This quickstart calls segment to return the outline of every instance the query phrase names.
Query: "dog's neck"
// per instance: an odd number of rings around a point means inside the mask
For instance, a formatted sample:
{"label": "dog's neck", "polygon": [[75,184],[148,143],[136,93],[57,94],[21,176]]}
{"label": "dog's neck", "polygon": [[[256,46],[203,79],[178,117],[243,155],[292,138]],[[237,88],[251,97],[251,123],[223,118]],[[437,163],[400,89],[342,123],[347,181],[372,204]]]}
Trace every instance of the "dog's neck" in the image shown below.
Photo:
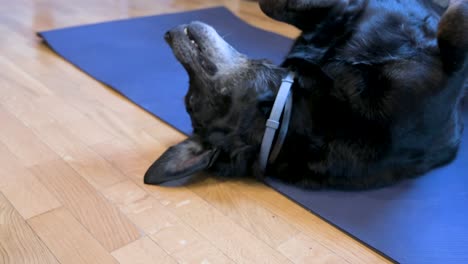
{"label": "dog's neck", "polygon": [[[275,161],[280,151],[286,137],[291,117],[292,105],[292,92],[291,87],[294,81],[294,72],[289,72],[287,76],[282,81],[272,109],[269,118],[266,123],[266,127],[261,145],[260,158],[260,169],[264,172],[269,162],[271,163]],[[273,143],[277,129],[280,127],[276,142],[272,150]],[[281,116],[282,118],[280,123]]]}

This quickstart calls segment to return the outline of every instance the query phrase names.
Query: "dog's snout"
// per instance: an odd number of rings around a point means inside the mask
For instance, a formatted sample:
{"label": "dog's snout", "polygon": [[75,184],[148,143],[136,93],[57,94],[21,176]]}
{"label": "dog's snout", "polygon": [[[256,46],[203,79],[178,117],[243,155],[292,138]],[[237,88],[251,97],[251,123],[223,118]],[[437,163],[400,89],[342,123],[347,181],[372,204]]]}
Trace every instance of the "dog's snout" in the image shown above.
{"label": "dog's snout", "polygon": [[170,43],[172,40],[172,35],[171,31],[167,31],[164,35],[164,40],[165,38],[166,42]]}

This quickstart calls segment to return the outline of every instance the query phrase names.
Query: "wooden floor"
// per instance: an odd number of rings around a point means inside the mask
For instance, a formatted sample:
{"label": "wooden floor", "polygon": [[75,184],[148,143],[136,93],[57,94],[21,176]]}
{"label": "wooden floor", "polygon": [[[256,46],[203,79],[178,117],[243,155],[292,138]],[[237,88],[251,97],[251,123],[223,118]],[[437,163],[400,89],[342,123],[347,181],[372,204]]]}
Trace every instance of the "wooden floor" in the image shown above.
{"label": "wooden floor", "polygon": [[183,188],[166,188],[142,185],[142,177],[149,164],[170,145],[184,139],[182,135],[84,74],[46,48],[35,35],[36,31],[90,23],[220,5],[224,5],[252,24],[292,37],[297,34],[297,30],[265,18],[254,1],[214,0],[208,1],[132,0],[86,0],[74,1],[52,0],[0,0],[0,259],[0,263],[205,263],[383,263],[385,259],[269,188],[252,181],[221,181],[211,178]]}

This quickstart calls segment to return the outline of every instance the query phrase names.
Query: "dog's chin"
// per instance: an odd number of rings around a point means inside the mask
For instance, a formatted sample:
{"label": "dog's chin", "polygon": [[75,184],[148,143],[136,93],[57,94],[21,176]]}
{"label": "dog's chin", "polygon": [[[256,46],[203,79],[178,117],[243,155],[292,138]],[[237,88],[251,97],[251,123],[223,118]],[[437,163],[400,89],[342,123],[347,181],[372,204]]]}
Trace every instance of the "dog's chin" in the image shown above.
{"label": "dog's chin", "polygon": [[186,41],[183,43],[179,43],[177,47],[173,48],[174,53],[175,53],[178,60],[184,67],[191,77],[193,76],[204,77],[209,77],[214,76],[218,72],[218,68],[216,64],[205,54],[201,51],[193,48],[193,44]]}
{"label": "dog's chin", "polygon": [[171,36],[166,36],[166,39],[178,61],[182,64],[189,74],[205,74],[209,76],[216,74],[217,70],[216,64],[212,60],[204,51],[210,47],[202,40],[200,36],[196,34],[194,30],[189,31],[188,27],[180,27],[171,31]]}
{"label": "dog's chin", "polygon": [[245,56],[239,53],[231,46],[210,26],[200,22],[192,22],[192,23],[178,26],[166,33],[165,38],[179,62],[182,64],[189,74],[197,75],[201,74],[210,77],[215,75],[220,72],[226,72],[240,64],[245,60]]}

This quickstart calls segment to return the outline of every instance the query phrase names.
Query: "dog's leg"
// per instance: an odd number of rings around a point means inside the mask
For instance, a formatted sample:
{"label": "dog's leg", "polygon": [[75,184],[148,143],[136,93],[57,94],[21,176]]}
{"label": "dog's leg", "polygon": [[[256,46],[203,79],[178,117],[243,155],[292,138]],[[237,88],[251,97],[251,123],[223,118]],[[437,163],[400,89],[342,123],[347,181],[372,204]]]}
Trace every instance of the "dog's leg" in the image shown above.
{"label": "dog's leg", "polygon": [[274,19],[294,25],[302,30],[307,30],[313,28],[319,23],[330,18],[337,19],[347,13],[354,13],[361,9],[367,2],[367,0],[275,0],[261,0],[259,1],[261,9],[264,13]]}
{"label": "dog's leg", "polygon": [[447,73],[458,71],[466,67],[466,59],[468,55],[468,0],[451,0],[448,9],[443,15],[439,23],[437,37],[442,59]]}

